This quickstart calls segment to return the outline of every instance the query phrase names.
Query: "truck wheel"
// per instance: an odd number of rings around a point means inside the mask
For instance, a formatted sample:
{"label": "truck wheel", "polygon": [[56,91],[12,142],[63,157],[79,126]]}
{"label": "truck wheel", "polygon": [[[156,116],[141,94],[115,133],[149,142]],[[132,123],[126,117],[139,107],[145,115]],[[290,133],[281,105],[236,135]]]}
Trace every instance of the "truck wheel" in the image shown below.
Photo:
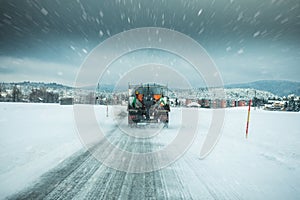
{"label": "truck wheel", "polygon": [[168,123],[164,123],[164,128],[168,128]]}

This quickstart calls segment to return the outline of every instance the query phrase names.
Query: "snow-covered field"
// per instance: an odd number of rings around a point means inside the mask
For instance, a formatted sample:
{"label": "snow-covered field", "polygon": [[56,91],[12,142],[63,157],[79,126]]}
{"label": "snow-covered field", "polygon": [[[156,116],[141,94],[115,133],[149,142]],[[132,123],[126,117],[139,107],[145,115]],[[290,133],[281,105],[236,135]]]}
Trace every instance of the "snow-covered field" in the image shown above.
{"label": "snow-covered field", "polygon": [[[206,109],[199,109],[199,128],[196,140],[183,157],[173,164],[159,171],[158,176],[161,180],[161,193],[156,194],[161,197],[175,198],[212,199],[300,199],[300,193],[300,141],[300,131],[299,127],[300,113],[274,112],[251,109],[249,137],[245,140],[245,126],[247,114],[247,107],[241,108],[227,108],[225,120],[221,137],[213,152],[203,160],[198,159],[202,143],[208,131],[211,120],[212,110]],[[0,103],[1,114],[0,119],[1,132],[0,137],[0,197],[4,198],[25,188],[38,181],[41,175],[58,165],[73,153],[82,148],[76,129],[73,114],[72,106],[64,106],[49,104]],[[180,109],[173,108],[170,117],[170,127],[151,141],[163,143],[168,142],[174,138],[174,132],[178,129],[181,116]],[[113,129],[114,124],[111,119],[113,111],[119,110],[110,108],[109,118],[106,118],[106,107],[98,106],[95,107],[98,120],[104,125],[104,130]],[[93,181],[97,181],[97,177],[101,177],[106,170],[102,167],[95,169],[92,175],[93,179],[87,180],[84,191],[78,193],[78,198],[91,194],[87,188],[92,188]],[[139,185],[131,185],[133,189],[129,190],[130,183],[124,189],[124,183],[120,194],[130,191],[135,194],[135,187],[139,188]],[[150,174],[147,174],[137,179],[138,175],[126,175],[125,181],[131,179],[142,180]],[[114,132],[117,141],[122,137],[120,132]],[[115,182],[119,181],[118,172],[114,172]],[[109,181],[109,188],[114,186],[113,179]]]}
{"label": "snow-covered field", "polygon": [[0,103],[0,125],[1,129],[0,138],[0,181],[0,197],[2,198],[23,188],[38,178],[42,174],[54,167],[63,160],[82,147],[81,143],[77,136],[76,129],[74,125],[72,106],[63,106],[52,104],[33,104],[11,103]]}

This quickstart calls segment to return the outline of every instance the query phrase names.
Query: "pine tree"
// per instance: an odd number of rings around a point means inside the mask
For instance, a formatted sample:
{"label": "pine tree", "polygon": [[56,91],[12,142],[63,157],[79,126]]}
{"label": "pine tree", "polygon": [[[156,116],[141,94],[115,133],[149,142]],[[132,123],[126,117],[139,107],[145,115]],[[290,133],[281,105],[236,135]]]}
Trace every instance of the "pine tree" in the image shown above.
{"label": "pine tree", "polygon": [[14,85],[12,93],[12,98],[13,102],[20,102],[22,94],[19,88],[15,85]]}

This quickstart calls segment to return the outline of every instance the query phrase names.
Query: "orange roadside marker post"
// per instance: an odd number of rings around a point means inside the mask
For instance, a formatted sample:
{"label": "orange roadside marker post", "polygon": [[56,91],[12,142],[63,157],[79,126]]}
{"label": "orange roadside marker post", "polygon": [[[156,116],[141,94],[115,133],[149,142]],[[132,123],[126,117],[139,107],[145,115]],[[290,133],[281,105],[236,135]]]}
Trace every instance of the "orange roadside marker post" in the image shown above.
{"label": "orange roadside marker post", "polygon": [[252,101],[251,99],[249,100],[248,111],[247,121],[246,128],[246,138],[248,138],[248,132],[250,117],[250,112],[251,108],[250,110]]}

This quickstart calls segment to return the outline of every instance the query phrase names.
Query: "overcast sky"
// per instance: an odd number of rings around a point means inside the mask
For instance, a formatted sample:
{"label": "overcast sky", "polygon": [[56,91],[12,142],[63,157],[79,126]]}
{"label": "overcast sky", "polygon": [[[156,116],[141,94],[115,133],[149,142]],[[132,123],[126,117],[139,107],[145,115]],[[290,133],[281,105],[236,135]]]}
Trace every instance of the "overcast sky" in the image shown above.
{"label": "overcast sky", "polygon": [[[106,39],[123,31],[141,27],[163,27],[181,32],[191,37],[204,47],[216,64],[225,83],[237,83],[268,79],[300,81],[299,75],[300,71],[300,2],[296,0],[198,0],[166,0],[162,1],[148,0],[87,0],[67,1],[63,0],[23,1],[1,0],[0,5],[0,82],[25,81],[35,81],[56,82],[69,85],[73,85],[78,70],[82,63],[87,57],[90,51]],[[143,61],[147,63],[158,62],[171,67],[170,60],[174,60],[174,56],[167,54],[160,56],[157,51],[151,52],[153,60],[149,59],[149,50],[137,54],[140,66]],[[125,63],[133,65],[135,61],[129,61],[133,57],[127,56],[122,62],[118,61],[116,67],[111,67],[110,74],[119,74],[120,67]],[[189,66],[177,59],[175,67],[184,69]],[[116,80],[112,78],[105,79],[107,83],[119,81],[120,76],[116,76]],[[194,76],[189,70],[181,70],[184,76]],[[198,81],[191,83],[197,86]]]}

